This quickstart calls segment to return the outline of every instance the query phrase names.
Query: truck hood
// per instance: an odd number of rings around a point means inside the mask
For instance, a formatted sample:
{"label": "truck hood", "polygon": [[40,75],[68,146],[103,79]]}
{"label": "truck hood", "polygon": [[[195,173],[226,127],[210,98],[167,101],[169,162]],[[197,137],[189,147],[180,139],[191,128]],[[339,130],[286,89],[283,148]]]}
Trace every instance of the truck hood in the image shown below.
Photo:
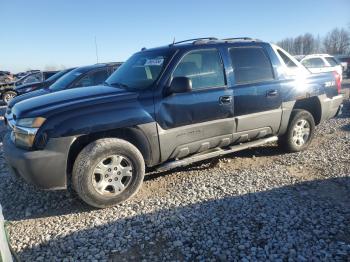
{"label": "truck hood", "polygon": [[[57,92],[40,95],[16,103],[11,110],[14,118],[19,119],[21,118],[36,117],[40,116],[45,118],[68,111],[79,110],[83,108],[97,106],[103,104],[119,102],[125,100],[136,99],[137,93],[133,92],[129,92],[124,89],[115,87],[105,86],[92,86],[88,87],[70,89]],[[39,90],[36,92],[43,92],[43,90]],[[36,93],[35,91],[30,93]]]}
{"label": "truck hood", "polygon": [[[8,105],[8,108],[11,108],[17,103],[27,99],[39,96],[50,93],[48,89],[39,89],[34,91],[22,94],[18,96],[17,96],[10,101]],[[18,91],[17,88],[16,91]]]}

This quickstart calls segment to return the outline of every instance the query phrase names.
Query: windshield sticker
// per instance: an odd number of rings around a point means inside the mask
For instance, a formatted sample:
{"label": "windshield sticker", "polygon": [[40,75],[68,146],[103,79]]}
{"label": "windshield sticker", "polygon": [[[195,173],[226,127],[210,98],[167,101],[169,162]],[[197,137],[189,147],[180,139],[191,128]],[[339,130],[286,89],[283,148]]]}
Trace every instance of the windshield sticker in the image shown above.
{"label": "windshield sticker", "polygon": [[147,59],[144,65],[145,66],[161,66],[163,64],[164,60],[163,58],[157,58],[153,59]]}

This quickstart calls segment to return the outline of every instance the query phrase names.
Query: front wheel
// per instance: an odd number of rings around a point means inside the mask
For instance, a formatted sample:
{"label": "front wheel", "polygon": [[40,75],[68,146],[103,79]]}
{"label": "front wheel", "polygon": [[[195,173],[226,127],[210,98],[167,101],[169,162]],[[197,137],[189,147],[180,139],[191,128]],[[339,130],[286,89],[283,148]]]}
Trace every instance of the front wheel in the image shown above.
{"label": "front wheel", "polygon": [[6,91],[3,95],[2,97],[3,101],[7,104],[15,97],[17,96],[17,93],[13,91]]}
{"label": "front wheel", "polygon": [[307,111],[298,109],[299,110],[293,110],[288,127],[287,133],[279,138],[279,145],[284,149],[289,152],[297,152],[302,151],[308,148],[314,136],[315,124],[313,116]]}
{"label": "front wheel", "polygon": [[81,151],[76,160],[73,167],[72,180],[73,186],[80,198],[90,205],[99,208],[103,208],[113,206],[132,197],[138,191],[142,184],[145,172],[145,165],[144,160],[139,150],[133,145],[127,141],[115,138],[107,138],[105,139],[100,139],[91,143]]}

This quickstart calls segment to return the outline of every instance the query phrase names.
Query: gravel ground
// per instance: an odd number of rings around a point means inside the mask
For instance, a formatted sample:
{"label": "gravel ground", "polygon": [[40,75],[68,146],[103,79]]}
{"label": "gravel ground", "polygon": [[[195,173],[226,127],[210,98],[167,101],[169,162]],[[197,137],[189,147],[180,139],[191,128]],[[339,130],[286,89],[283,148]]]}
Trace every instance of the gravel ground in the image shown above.
{"label": "gravel ground", "polygon": [[23,261],[156,261],[185,260],[232,261],[236,260],[249,261],[265,260],[282,261],[350,261],[350,101],[346,102],[343,116],[328,121],[317,127],[317,133],[310,149],[302,153],[284,154],[274,144],[241,152],[170,172],[152,174],[147,177],[143,187],[136,197],[119,206],[103,210],[91,209],[66,192],[47,192],[39,191],[10,177],[1,152],[0,159],[0,202],[4,208],[4,215],[11,223],[9,230],[12,246]]}

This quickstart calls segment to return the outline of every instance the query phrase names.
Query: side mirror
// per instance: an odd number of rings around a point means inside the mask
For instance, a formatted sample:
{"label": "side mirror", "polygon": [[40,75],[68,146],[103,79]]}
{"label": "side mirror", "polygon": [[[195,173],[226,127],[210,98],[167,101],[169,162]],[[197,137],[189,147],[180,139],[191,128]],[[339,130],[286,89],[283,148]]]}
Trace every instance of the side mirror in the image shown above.
{"label": "side mirror", "polygon": [[190,78],[186,77],[174,77],[170,85],[169,92],[167,93],[171,94],[176,93],[181,93],[190,92],[192,89],[192,82]]}

